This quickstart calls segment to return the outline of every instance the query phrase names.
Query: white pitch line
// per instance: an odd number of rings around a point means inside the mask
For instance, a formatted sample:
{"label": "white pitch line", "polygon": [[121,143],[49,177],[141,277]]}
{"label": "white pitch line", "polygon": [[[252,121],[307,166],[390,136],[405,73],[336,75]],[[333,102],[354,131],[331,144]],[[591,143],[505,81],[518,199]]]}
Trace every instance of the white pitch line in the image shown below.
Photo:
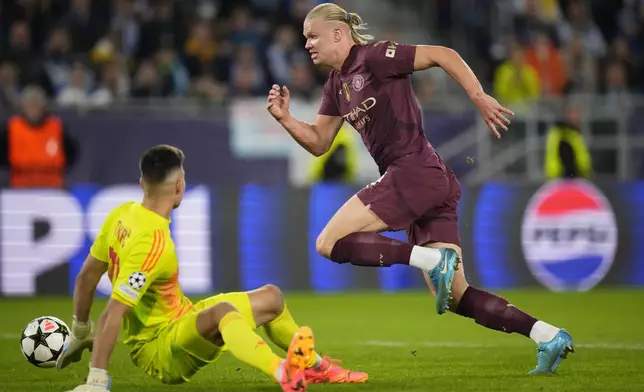
{"label": "white pitch line", "polygon": [[[440,348],[489,348],[512,347],[524,347],[524,345],[514,344],[491,344],[451,341],[425,341],[413,342],[378,340],[370,340],[366,341],[356,342],[356,344],[361,345],[380,347],[408,347],[412,348],[417,347]],[[644,351],[644,344],[631,344],[609,343],[577,343],[574,347],[584,349],[594,349],[636,351]],[[0,333],[0,340],[14,340],[18,341],[20,338],[20,334],[6,333]]]}
{"label": "white pitch line", "polygon": [[[370,341],[359,342],[363,345],[383,347],[409,347],[452,348],[488,348],[511,347],[522,347],[522,345],[512,344],[485,344],[450,341],[426,341],[414,342],[392,341]],[[591,349],[624,350],[631,350],[640,351],[644,350],[644,344],[630,344],[608,343],[580,343],[575,345],[576,348]]]}

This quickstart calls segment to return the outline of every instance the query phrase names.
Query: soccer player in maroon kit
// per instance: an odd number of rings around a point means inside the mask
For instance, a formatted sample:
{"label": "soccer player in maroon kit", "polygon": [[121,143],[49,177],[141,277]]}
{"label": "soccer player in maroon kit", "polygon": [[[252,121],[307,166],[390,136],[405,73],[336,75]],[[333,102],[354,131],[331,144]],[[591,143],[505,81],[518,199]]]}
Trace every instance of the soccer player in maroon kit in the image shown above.
{"label": "soccer player in maroon kit", "polygon": [[[335,262],[370,267],[388,267],[394,264],[406,264],[421,269],[429,288],[436,297],[436,310],[440,314],[450,310],[488,328],[509,333],[516,332],[532,339],[537,343],[537,366],[530,374],[553,373],[573,347],[572,338],[568,332],[539,320],[520,310],[501,297],[468,285],[462,268],[458,268],[461,254],[458,230],[457,209],[461,187],[455,176],[427,140],[422,126],[421,112],[412,89],[410,75],[414,72],[437,66],[442,68],[464,88],[493,133],[500,138],[497,128],[506,131],[509,120],[504,116],[514,114],[484,92],[474,73],[454,50],[439,46],[409,45],[386,41],[367,43],[372,37],[359,33],[365,26],[357,14],[347,12],[336,4],[324,3],[310,11],[304,22],[306,45],[314,64],[331,67],[318,115],[313,125],[296,119],[289,113],[289,92],[287,87],[273,86],[267,98],[267,109],[300,145],[316,157],[328,151],[343,121],[348,121],[359,133],[378,166],[382,176],[352,197],[336,212],[317,239],[317,252]],[[378,233],[407,229],[409,243],[386,237]]]}

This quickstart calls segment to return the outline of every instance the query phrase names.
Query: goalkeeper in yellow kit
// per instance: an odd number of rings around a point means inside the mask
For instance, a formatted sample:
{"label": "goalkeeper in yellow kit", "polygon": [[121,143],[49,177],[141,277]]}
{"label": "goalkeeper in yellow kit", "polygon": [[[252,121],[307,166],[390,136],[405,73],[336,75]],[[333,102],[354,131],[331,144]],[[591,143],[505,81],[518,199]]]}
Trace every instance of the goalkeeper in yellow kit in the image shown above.
{"label": "goalkeeper in yellow kit", "polygon": [[[76,392],[110,391],[111,378],[108,374],[108,363],[122,325],[132,361],[147,374],[164,383],[175,384],[186,382],[200,369],[218,358],[224,346],[238,359],[262,371],[276,380],[284,391],[305,391],[308,383],[331,382],[343,383],[367,381],[368,374],[348,371],[315,354],[313,333],[310,328],[297,326],[286,306],[280,289],[271,284],[249,292],[221,294],[193,304],[182,292],[179,283],[179,265],[169,228],[171,212],[180,205],[185,189],[184,154],[173,146],[161,145],[149,149],[140,160],[141,182],[145,197],[141,203],[129,202],[114,209],[106,219],[77,278],[74,293],[74,314],[71,335],[57,363],[58,370],[79,361],[85,348],[93,351],[87,383],[74,388]],[[112,283],[113,293],[95,328],[88,318],[98,282],[106,271]],[[275,344],[286,351],[285,359],[277,356],[255,331],[260,325]]]}

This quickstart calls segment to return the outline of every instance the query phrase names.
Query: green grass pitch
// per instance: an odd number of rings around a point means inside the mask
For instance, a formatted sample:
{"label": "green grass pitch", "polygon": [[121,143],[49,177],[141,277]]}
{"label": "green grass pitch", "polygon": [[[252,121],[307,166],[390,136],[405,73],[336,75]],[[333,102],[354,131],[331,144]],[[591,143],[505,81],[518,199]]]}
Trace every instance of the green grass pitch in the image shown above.
{"label": "green grass pitch", "polygon": [[[309,391],[437,391],[644,391],[644,291],[602,289],[587,293],[557,294],[540,291],[501,292],[515,305],[550,323],[568,328],[575,340],[578,350],[562,363],[557,375],[530,376],[526,373],[536,365],[536,345],[525,337],[486,330],[473,322],[451,314],[439,316],[434,313],[434,304],[428,293],[381,294],[377,293],[357,293],[319,296],[309,294],[287,293],[288,304],[298,323],[312,326],[316,334],[318,351],[343,360],[345,366],[370,373],[370,380],[364,385],[311,385]],[[62,371],[32,367],[23,357],[19,348],[19,333],[32,318],[51,314],[71,323],[72,302],[70,298],[0,299],[0,304],[0,392],[64,391],[80,384],[87,373],[88,355],[82,362]],[[110,365],[113,391],[157,392],[170,391],[279,391],[279,387],[261,373],[237,361],[228,355],[201,371],[190,383],[178,386],[164,386],[147,377],[130,362],[124,346],[119,342]],[[102,311],[104,302],[98,300],[93,309],[94,318]]]}

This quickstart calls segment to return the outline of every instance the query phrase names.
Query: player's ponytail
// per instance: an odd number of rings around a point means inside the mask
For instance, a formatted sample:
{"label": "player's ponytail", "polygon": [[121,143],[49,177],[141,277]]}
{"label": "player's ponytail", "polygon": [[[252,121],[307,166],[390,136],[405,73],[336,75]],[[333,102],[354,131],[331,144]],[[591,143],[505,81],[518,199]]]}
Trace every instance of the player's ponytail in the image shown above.
{"label": "player's ponytail", "polygon": [[351,13],[346,11],[341,7],[332,3],[324,3],[315,7],[307,14],[306,19],[308,20],[316,18],[320,18],[327,21],[336,21],[346,23],[349,27],[353,42],[357,44],[366,44],[370,40],[374,39],[374,37],[360,32],[367,29],[367,25],[357,13]]}

